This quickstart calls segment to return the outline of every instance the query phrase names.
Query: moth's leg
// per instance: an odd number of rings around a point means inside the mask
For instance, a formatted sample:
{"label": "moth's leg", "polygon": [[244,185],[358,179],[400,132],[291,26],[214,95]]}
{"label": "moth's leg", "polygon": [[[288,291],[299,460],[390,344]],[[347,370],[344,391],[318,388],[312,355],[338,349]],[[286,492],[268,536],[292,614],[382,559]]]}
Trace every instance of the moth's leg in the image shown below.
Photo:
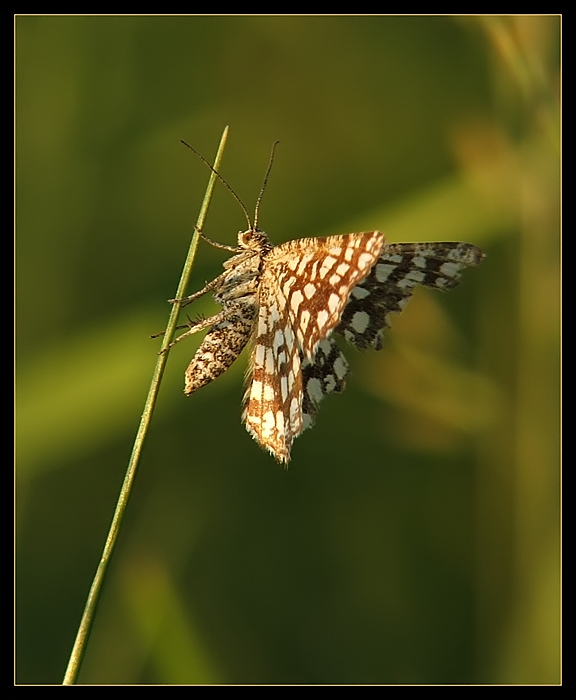
{"label": "moth's leg", "polygon": [[[166,332],[167,331],[163,331],[149,336],[151,337],[149,338],[153,339],[164,336]],[[176,325],[176,330],[182,329],[185,328],[190,328],[191,322],[189,319],[189,323],[177,326]]]}
{"label": "moth's leg", "polygon": [[189,330],[176,338],[158,354],[163,354],[183,339],[187,337],[203,330],[208,327],[213,326],[229,319],[237,313],[238,309],[233,306],[223,310],[214,316],[189,323]]}
{"label": "moth's leg", "polygon": [[225,250],[237,253],[243,252],[245,249],[238,246],[230,246],[218,243],[212,240],[196,229],[199,233],[200,237],[205,241],[212,246],[216,248]]}
{"label": "moth's leg", "polygon": [[195,293],[189,296],[182,299],[169,299],[168,301],[171,303],[175,303],[180,302],[181,306],[182,307],[186,306],[193,302],[200,297],[216,288],[221,284],[225,277],[229,273],[224,272],[213,280],[205,285],[202,289]]}

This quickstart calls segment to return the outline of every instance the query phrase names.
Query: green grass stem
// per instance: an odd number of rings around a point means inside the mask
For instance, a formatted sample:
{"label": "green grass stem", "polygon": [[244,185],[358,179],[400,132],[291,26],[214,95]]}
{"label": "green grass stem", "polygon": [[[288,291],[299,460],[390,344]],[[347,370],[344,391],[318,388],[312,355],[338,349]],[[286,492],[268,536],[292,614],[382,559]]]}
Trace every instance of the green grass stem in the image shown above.
{"label": "green grass stem", "polygon": [[[124,480],[106,541],[88,596],[62,685],[71,685],[75,684],[86,648],[95,613],[106,571],[119,535],[120,527],[128,502],[145,439],[151,420],[168,356],[168,352],[161,352],[158,357],[145,405]],[[203,228],[217,176],[212,171],[208,184],[175,297],[182,300],[188,284],[199,240],[199,233]],[[162,350],[166,349],[173,339],[177,324],[180,307],[180,303],[176,302],[172,307],[162,345]],[[213,167],[218,170],[224,150],[229,130],[227,126],[223,132]]]}

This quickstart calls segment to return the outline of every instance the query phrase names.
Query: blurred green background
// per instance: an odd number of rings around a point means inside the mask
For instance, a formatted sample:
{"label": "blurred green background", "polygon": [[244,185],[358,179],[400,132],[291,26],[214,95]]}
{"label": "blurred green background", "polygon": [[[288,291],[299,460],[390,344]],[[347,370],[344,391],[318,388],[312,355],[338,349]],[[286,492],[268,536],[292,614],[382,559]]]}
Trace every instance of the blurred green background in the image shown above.
{"label": "blurred green background", "polygon": [[[123,528],[108,574],[79,683],[559,683],[559,112],[560,21],[558,17],[189,17],[21,16],[16,18],[17,390],[17,683],[61,683],[90,583],[104,543],[160,345],[147,336],[164,328],[209,172],[178,140],[185,139],[212,160],[224,125],[232,127],[221,171],[252,211],[273,141],[281,140],[258,222],[276,244],[291,238],[382,229],[390,240],[467,240],[488,253],[482,267],[464,272],[462,285],[446,295],[419,289],[377,354],[346,350],[352,369],[344,394],[325,399],[315,427],[296,441],[289,471],[283,470],[251,440],[239,421],[245,356],[230,371],[190,399],[183,395],[183,373],[200,339],[190,339],[173,349]],[[217,185],[205,231],[211,238],[230,245],[246,220],[225,187]],[[226,254],[201,243],[189,292],[218,274]],[[192,312],[210,313],[217,307],[206,298]]]}

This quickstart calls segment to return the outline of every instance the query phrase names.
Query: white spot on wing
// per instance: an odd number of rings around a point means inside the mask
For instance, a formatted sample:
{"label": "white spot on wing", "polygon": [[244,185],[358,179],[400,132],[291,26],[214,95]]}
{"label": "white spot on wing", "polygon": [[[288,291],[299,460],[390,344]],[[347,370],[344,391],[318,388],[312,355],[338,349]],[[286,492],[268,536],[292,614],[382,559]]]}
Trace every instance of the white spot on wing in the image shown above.
{"label": "white spot on wing", "polygon": [[274,357],[273,352],[271,348],[268,348],[268,349],[266,353],[266,361],[265,370],[267,374],[273,374],[274,372]]}
{"label": "white spot on wing", "polygon": [[387,281],[389,277],[394,271],[397,267],[394,265],[384,263],[376,264],[376,278],[378,282],[383,283]]}
{"label": "white spot on wing", "polygon": [[402,289],[409,289],[414,287],[417,283],[421,283],[425,277],[425,273],[421,271],[416,270],[412,270],[401,280],[396,284]]}
{"label": "white spot on wing", "polygon": [[348,365],[341,353],[335,361],[333,365],[333,368],[335,372],[337,377],[341,380],[346,376],[348,369]]}
{"label": "white spot on wing", "polygon": [[461,265],[457,263],[451,262],[446,262],[441,265],[440,270],[445,276],[454,278],[458,275]]}
{"label": "white spot on wing", "polygon": [[307,391],[310,397],[315,403],[319,403],[323,399],[324,395],[321,382],[318,378],[312,377],[308,382],[306,386]]}
{"label": "white spot on wing", "polygon": [[374,260],[374,256],[370,253],[364,252],[359,257],[358,264],[359,268],[364,269],[372,266]]}
{"label": "white spot on wing", "polygon": [[265,385],[264,383],[263,399],[266,401],[270,401],[270,402],[274,400],[275,396],[273,388],[270,384],[266,383]]}
{"label": "white spot on wing", "polygon": [[339,296],[333,293],[334,294],[331,294],[328,300],[328,307],[332,313],[333,314],[334,314],[338,307],[340,303],[340,299]]}
{"label": "white spot on wing", "polygon": [[277,353],[278,348],[282,346],[285,342],[285,338],[283,333],[281,329],[278,329],[275,334],[273,343],[274,349]]}
{"label": "white spot on wing", "polygon": [[259,401],[261,397],[262,393],[262,382],[258,381],[253,381],[251,387],[250,395],[250,399],[253,399]]}
{"label": "white spot on wing", "polygon": [[336,386],[336,382],[333,376],[329,375],[325,377],[325,386],[324,386],[326,393],[330,393],[334,390]]}
{"label": "white spot on wing", "polygon": [[296,353],[293,358],[292,368],[295,375],[298,371],[299,367],[299,357],[297,353]]}
{"label": "white spot on wing", "polygon": [[297,312],[300,305],[304,298],[300,290],[296,290],[292,295],[290,304],[293,311],[295,313]]}
{"label": "white spot on wing", "polygon": [[337,261],[334,257],[327,256],[324,260],[319,271],[320,278],[324,279],[328,273],[332,268]]}
{"label": "white spot on wing", "polygon": [[351,320],[351,325],[354,330],[358,333],[364,333],[369,324],[370,320],[369,314],[363,311],[357,311],[353,316]]}
{"label": "white spot on wing", "polygon": [[364,288],[360,286],[356,286],[352,291],[351,296],[352,296],[357,299],[363,299],[369,296],[370,292]]}
{"label": "white spot on wing", "polygon": [[265,346],[261,345],[256,345],[255,349],[254,358],[254,363],[255,367],[262,367],[264,364],[266,350]]}
{"label": "white spot on wing", "polygon": [[319,329],[326,325],[327,321],[328,321],[329,315],[327,311],[323,309],[323,310],[319,311],[317,317]]}
{"label": "white spot on wing", "polygon": [[285,296],[288,297],[289,295],[290,290],[293,284],[295,283],[296,279],[295,277],[291,276],[286,281],[283,286],[283,291]]}
{"label": "white spot on wing", "polygon": [[316,286],[314,284],[308,283],[304,288],[304,293],[307,298],[310,299],[312,298],[317,290]]}

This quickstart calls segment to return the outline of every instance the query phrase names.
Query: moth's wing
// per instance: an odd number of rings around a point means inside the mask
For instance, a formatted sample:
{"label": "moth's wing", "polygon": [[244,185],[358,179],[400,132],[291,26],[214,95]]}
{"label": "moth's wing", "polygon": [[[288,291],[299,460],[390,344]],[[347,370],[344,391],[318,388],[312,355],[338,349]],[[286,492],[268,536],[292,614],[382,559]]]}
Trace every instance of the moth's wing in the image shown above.
{"label": "moth's wing", "polygon": [[285,300],[288,320],[293,329],[303,357],[313,362],[318,344],[329,335],[338,324],[351,292],[370,272],[380,255],[384,244],[384,238],[379,231],[321,238],[296,239],[276,247],[268,255],[265,262],[266,269],[261,278],[273,277],[275,284]]}
{"label": "moth's wing", "polygon": [[345,387],[345,378],[349,369],[347,361],[332,336],[319,342],[313,360],[303,360],[302,365],[303,411],[303,425],[305,430],[313,425],[320,403],[325,396],[332,392],[341,393]]}
{"label": "moth's wing", "polygon": [[247,375],[247,388],[245,393],[242,417],[247,429],[260,445],[269,451],[280,462],[289,462],[292,442],[303,431],[301,358],[295,335],[287,314],[285,297],[274,276],[262,274],[258,295],[259,301],[258,318],[255,327],[253,345]]}
{"label": "moth's wing", "polygon": [[[384,236],[376,232],[324,238],[298,239],[273,248],[265,258],[258,291],[258,315],[248,376],[248,384],[244,402],[243,419],[252,436],[280,462],[288,462],[292,443],[317,411],[322,373],[320,364],[325,352],[317,353],[319,344],[327,338],[338,323],[352,288],[368,274],[382,250]],[[309,367],[303,379],[301,361],[307,361]],[[322,388],[323,395],[328,392],[328,374]],[[309,387],[305,392],[304,379]],[[337,381],[343,386],[343,377]],[[309,413],[303,412],[303,403]]]}
{"label": "moth's wing", "polygon": [[436,289],[449,290],[460,282],[460,273],[464,268],[479,265],[484,256],[483,252],[473,244],[444,242],[440,243],[407,243],[389,244],[385,246],[378,260],[369,273],[351,292],[337,329],[350,343],[360,349],[371,347],[377,349],[382,347],[383,329],[389,325],[388,315],[402,310],[418,284]]}

